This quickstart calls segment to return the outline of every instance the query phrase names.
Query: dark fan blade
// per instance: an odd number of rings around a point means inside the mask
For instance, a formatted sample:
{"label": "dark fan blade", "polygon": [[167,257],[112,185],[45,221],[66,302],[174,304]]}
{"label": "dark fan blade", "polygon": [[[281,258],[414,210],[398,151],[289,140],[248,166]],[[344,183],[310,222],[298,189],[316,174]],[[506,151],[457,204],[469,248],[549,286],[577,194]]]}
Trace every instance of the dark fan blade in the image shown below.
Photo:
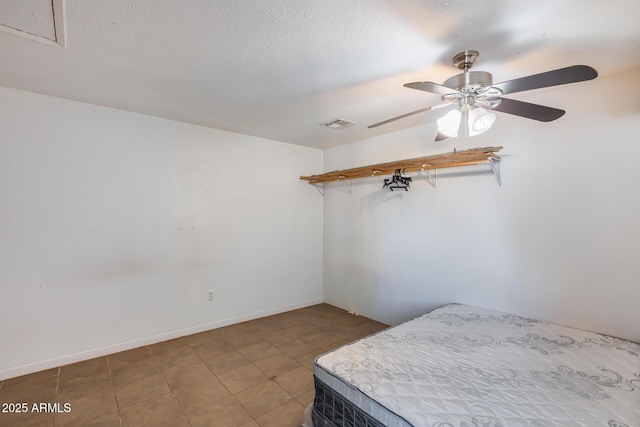
{"label": "dark fan blade", "polygon": [[383,121],[372,125],[368,126],[369,129],[374,128],[394,121],[414,115],[423,112],[431,110],[431,109],[439,107],[440,106],[435,106],[437,107],[428,107],[421,109],[408,113]]}
{"label": "dark fan blade", "polygon": [[588,66],[582,65],[577,65],[568,67],[503,82],[492,85],[492,87],[500,89],[505,94],[513,93],[535,89],[589,80],[594,79],[598,74],[596,70]]}
{"label": "dark fan blade", "polygon": [[431,82],[414,82],[412,83],[408,83],[403,86],[405,87],[425,91],[436,94],[441,95],[445,95],[455,93],[462,93],[457,90],[453,89]]}
{"label": "dark fan blade", "polygon": [[557,119],[561,117],[565,114],[564,110],[557,109],[536,104],[504,98],[492,98],[487,101],[501,100],[500,104],[493,108],[491,108],[492,110],[514,115],[545,122],[549,122]]}

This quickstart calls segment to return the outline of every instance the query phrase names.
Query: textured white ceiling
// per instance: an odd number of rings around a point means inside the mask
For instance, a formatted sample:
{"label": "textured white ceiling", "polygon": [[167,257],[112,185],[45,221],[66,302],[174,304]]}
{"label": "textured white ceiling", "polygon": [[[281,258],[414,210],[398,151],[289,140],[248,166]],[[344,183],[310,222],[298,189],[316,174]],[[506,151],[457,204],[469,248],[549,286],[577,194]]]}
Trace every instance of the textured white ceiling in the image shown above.
{"label": "textured white ceiling", "polygon": [[[466,49],[480,50],[480,60],[474,69],[491,72],[497,82],[577,64],[591,65],[604,78],[640,68],[640,2],[636,0],[437,1],[433,0],[195,0],[184,2],[171,0],[64,0],[65,48],[45,45],[12,34],[0,33],[0,85],[306,146],[323,148],[343,144],[435,120],[433,111],[373,129],[366,129],[372,123],[441,102],[436,95],[404,88],[403,83],[426,80],[440,82],[459,72],[451,64],[452,55]],[[318,124],[340,117],[360,123],[343,130],[324,129]],[[563,108],[562,97],[552,95],[553,107]],[[512,96],[524,100],[531,92]],[[588,89],[589,82],[578,83]]]}

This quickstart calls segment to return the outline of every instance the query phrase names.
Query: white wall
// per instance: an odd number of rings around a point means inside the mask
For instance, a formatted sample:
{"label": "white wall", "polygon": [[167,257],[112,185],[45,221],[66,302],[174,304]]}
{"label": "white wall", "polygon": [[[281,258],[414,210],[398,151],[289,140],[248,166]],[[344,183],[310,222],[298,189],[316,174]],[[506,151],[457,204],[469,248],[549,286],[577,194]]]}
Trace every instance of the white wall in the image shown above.
{"label": "white wall", "polygon": [[[0,379],[294,308],[322,301],[322,196],[297,177],[323,168],[321,151],[124,112],[0,87]],[[213,289],[216,300],[207,302],[206,290]]]}
{"label": "white wall", "polygon": [[[542,123],[502,114],[490,132],[468,140],[469,147],[503,145],[502,187],[498,187],[487,165],[438,171],[438,189],[434,189],[423,179],[416,180],[408,193],[384,191],[376,178],[353,181],[352,195],[338,184],[325,184],[324,227],[324,297],[327,302],[394,325],[440,305],[453,302],[477,305],[640,341],[640,167],[637,162],[640,157],[640,70],[620,76],[546,90],[512,97],[568,110],[565,116],[555,122]],[[436,131],[434,123],[325,151],[326,171],[451,151],[455,143],[438,144],[433,142]]]}

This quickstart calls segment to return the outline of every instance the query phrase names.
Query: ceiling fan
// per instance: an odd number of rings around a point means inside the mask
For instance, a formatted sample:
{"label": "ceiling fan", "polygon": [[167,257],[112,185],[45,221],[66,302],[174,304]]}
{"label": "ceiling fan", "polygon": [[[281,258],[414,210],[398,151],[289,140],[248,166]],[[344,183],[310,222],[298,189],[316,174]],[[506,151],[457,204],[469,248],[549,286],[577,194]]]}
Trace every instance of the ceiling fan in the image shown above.
{"label": "ceiling fan", "polygon": [[431,82],[420,82],[406,83],[405,87],[429,92],[440,95],[444,104],[424,108],[367,126],[373,128],[426,111],[449,106],[455,107],[438,120],[439,131],[436,142],[459,134],[471,136],[477,135],[489,129],[497,117],[491,111],[501,112],[544,122],[556,120],[565,114],[563,110],[502,97],[502,95],[594,79],[598,74],[595,69],[584,65],[576,65],[494,84],[492,74],[482,71],[469,71],[479,57],[479,53],[474,50],[467,50],[454,56],[452,63],[464,72],[447,79],[442,85]]}

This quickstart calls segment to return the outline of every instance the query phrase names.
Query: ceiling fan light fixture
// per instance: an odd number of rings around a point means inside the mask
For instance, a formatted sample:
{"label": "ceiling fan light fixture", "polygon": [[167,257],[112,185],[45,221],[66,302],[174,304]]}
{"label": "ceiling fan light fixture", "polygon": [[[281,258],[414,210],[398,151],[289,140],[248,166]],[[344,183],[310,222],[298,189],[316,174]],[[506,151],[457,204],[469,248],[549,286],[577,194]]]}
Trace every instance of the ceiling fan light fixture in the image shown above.
{"label": "ceiling fan light fixture", "polygon": [[458,129],[460,124],[461,116],[461,110],[455,109],[450,111],[439,119],[437,120],[438,128],[439,132],[447,136],[452,138],[456,138],[458,134]]}
{"label": "ceiling fan light fixture", "polygon": [[475,136],[485,132],[491,128],[496,119],[495,113],[489,112],[482,108],[473,108],[469,113],[468,123],[469,125],[469,136]]}
{"label": "ceiling fan light fixture", "polygon": [[[424,91],[441,96],[444,106],[455,105],[461,112],[447,114],[438,121],[439,132],[436,141],[458,136],[459,131],[453,127],[456,121],[464,126],[464,137],[477,135],[489,129],[496,119],[493,111],[500,112],[544,122],[553,121],[563,116],[564,110],[539,105],[502,97],[502,95],[591,80],[598,76],[598,72],[591,67],[584,65],[576,65],[518,78],[494,84],[492,74],[482,71],[469,71],[479,56],[478,51],[468,50],[455,55],[452,63],[464,72],[448,79],[442,84],[426,81],[420,81],[404,84],[404,87]],[[372,128],[426,111],[431,110],[435,107],[427,107],[368,126]],[[473,114],[478,115],[483,112],[482,116],[471,121],[474,109],[479,107],[487,108],[490,112],[481,110]],[[460,116],[464,115],[465,122],[460,122]]]}

